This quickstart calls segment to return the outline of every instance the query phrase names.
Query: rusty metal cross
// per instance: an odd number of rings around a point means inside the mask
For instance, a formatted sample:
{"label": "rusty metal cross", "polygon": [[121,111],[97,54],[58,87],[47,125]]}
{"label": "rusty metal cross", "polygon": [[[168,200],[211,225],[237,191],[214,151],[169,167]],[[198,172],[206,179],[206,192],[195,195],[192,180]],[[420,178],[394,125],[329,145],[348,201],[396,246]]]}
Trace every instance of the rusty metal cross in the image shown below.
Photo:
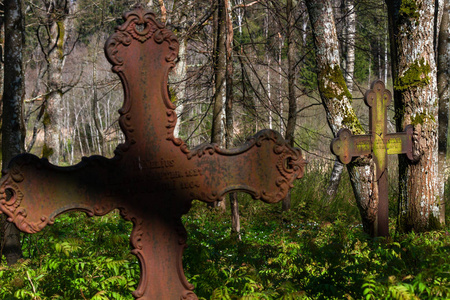
{"label": "rusty metal cross", "polygon": [[353,157],[368,155],[372,155],[376,166],[376,177],[378,185],[378,191],[379,199],[377,217],[377,236],[389,236],[388,217],[388,171],[387,166],[389,154],[406,154],[409,159],[413,161],[412,146],[413,127],[410,125],[406,126],[405,132],[393,133],[387,133],[387,108],[391,101],[391,94],[389,90],[386,90],[383,82],[378,80],[372,83],[371,89],[367,91],[364,97],[365,102],[369,107],[369,135],[353,135],[349,129],[341,129],[331,144],[331,150],[339,159],[344,164],[350,163]]}
{"label": "rusty metal cross", "polygon": [[207,144],[191,149],[173,133],[177,117],[174,111],[175,107],[168,96],[167,79],[177,57],[179,44],[174,34],[157,21],[154,14],[138,7],[132,11],[124,14],[124,22],[107,41],[105,47],[106,56],[121,79],[125,93],[124,105],[120,110],[120,126],[125,135],[125,143],[118,146],[112,159],[99,156],[84,158],[80,164],[68,167],[59,167],[30,154],[21,155],[12,160],[0,183],[0,210],[24,232],[35,233],[52,223],[59,214],[72,210],[85,211],[89,216],[106,214],[114,209],[119,209],[122,216],[134,224],[130,239],[134,254],[138,257],[141,269],[141,277],[137,290],[132,293],[135,298],[148,300],[197,299],[192,286],[185,278],[182,266],[182,254],[186,244],[187,234],[180,217],[189,211],[192,200],[196,199],[207,202],[215,201],[230,191],[245,191],[255,198],[269,203],[279,201],[285,197],[294,180],[303,176],[305,162],[299,149],[290,147],[278,132],[267,130],[259,132],[238,149],[220,149],[216,144]]}

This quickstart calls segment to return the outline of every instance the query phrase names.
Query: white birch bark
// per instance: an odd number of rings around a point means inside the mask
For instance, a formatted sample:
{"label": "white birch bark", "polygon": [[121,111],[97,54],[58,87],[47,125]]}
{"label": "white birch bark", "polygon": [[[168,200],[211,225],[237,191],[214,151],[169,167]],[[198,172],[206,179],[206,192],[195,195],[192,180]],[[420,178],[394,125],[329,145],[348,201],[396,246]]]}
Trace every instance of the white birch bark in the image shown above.
{"label": "white birch bark", "polygon": [[186,84],[187,62],[186,50],[187,46],[187,38],[180,39],[179,54],[179,60],[170,78],[173,83],[173,92],[175,93],[176,101],[176,107],[175,111],[178,117],[178,120],[175,126],[174,131],[174,136],[178,138],[180,134],[181,122],[181,116],[184,110],[184,105],[186,94]]}
{"label": "white birch bark", "polygon": [[355,45],[356,23],[356,15],[355,11],[354,0],[345,0],[346,10],[346,18],[347,18],[346,22],[347,34],[346,41],[347,45],[346,62],[346,75],[345,79],[350,95],[353,91],[353,82],[355,59]]}
{"label": "white birch bark", "polygon": [[[347,48],[345,63],[346,69],[345,76],[345,80],[349,93],[352,94],[353,88],[353,82],[355,59],[355,45],[356,23],[356,16],[354,4],[354,0],[345,0],[345,10],[344,14],[346,17],[346,30],[347,34],[346,39],[346,50]],[[327,188],[327,193],[329,197],[328,201],[332,201],[336,195],[344,168],[343,164],[336,159],[334,163],[331,175],[329,184]]]}
{"label": "white birch bark", "polygon": [[[364,132],[360,123],[351,105],[351,101],[352,97],[347,88],[344,77],[339,65],[339,48],[333,14],[332,6],[330,0],[308,0],[306,3],[312,27],[317,66],[318,70],[318,83],[320,95],[325,109],[328,123],[334,136],[342,128],[348,128],[355,134],[361,134]],[[360,212],[364,229],[369,234],[376,235],[376,215],[378,203],[374,173],[373,163],[358,167],[355,163],[350,163],[347,167],[358,207]]]}
{"label": "white birch bark", "polygon": [[408,124],[414,125],[414,140],[413,153],[418,161],[412,165],[401,155],[399,159],[399,229],[405,231],[422,231],[434,228],[439,225],[439,217],[438,156],[438,97],[437,90],[436,61],[434,43],[436,21],[435,14],[435,1],[408,0],[408,7],[401,1],[387,1],[391,23],[391,46],[393,50],[392,68],[394,84],[394,92],[397,130],[402,130]]}

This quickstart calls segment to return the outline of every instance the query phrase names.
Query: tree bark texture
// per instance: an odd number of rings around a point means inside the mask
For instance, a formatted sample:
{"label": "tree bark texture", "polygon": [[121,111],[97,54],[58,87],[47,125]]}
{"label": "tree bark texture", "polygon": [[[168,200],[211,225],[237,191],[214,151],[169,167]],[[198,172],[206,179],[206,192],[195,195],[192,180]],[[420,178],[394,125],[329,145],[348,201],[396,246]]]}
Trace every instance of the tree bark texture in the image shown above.
{"label": "tree bark texture", "polygon": [[47,91],[45,99],[45,111],[43,120],[44,130],[44,143],[42,156],[48,158],[53,164],[58,164],[61,152],[60,143],[61,139],[62,99],[63,92],[62,89],[63,86],[62,73],[65,62],[65,46],[67,38],[68,18],[70,1],[64,0],[64,1],[47,2],[47,25],[48,38],[47,47],[45,55],[47,60]]}
{"label": "tree bark texture", "polygon": [[450,92],[449,88],[450,80],[450,27],[449,19],[450,11],[450,0],[445,0],[443,6],[443,11],[440,25],[440,29],[438,41],[438,50],[437,81],[439,101],[439,126],[438,141],[439,177],[438,181],[439,189],[439,200],[440,216],[439,216],[441,225],[445,225],[445,209],[446,205],[445,192],[445,187],[449,176],[448,171],[447,153],[448,133],[448,126],[449,104]]}
{"label": "tree bark texture", "polygon": [[98,52],[99,48],[99,44],[100,36],[98,35],[96,40],[96,44],[94,50],[94,56],[92,64],[93,73],[92,76],[92,83],[93,93],[91,106],[91,110],[92,118],[94,122],[96,130],[98,135],[99,141],[100,154],[105,157],[106,153],[106,140],[104,131],[101,124],[100,115],[98,110],[99,100],[98,94],[97,75]]}
{"label": "tree bark texture", "polygon": [[438,150],[438,104],[436,62],[434,45],[435,23],[435,1],[410,0],[406,2],[398,1],[387,1],[391,33],[392,70],[394,86],[394,99],[396,115],[396,126],[398,131],[403,130],[408,123],[414,125],[413,154],[418,160],[414,163],[409,163],[404,155],[399,155],[399,180],[398,223],[400,231],[425,231],[439,226]]}
{"label": "tree bark texture", "polygon": [[[287,72],[288,92],[288,102],[289,104],[285,138],[292,147],[295,143],[295,131],[297,120],[297,100],[295,88],[296,80],[296,74],[295,70],[296,62],[295,58],[296,44],[294,38],[294,30],[295,20],[294,9],[292,0],[288,0],[286,4],[287,27],[286,31],[287,53],[287,58],[288,68]],[[291,192],[289,191],[285,199],[283,199],[282,206],[282,210],[287,212],[291,207]]]}
{"label": "tree bark texture", "polygon": [[[226,38],[225,46],[226,52],[226,72],[225,76],[226,88],[226,102],[225,100],[226,108],[226,147],[230,148],[234,147],[234,129],[233,106],[234,99],[233,90],[233,44],[234,36],[232,14],[232,9],[230,0],[224,0],[225,16]],[[237,235],[237,239],[241,241],[240,232],[240,226],[239,205],[236,191],[229,194],[230,207],[231,211],[232,231]]]}
{"label": "tree bark texture", "polygon": [[355,45],[356,23],[356,16],[355,9],[354,0],[345,0],[345,6],[346,14],[345,12],[346,22],[346,29],[347,33],[346,40],[346,50],[347,48],[346,57],[346,66],[345,79],[350,95],[353,91],[353,83],[355,60]]}
{"label": "tree bark texture", "polygon": [[[356,23],[356,15],[355,11],[354,0],[345,0],[345,8],[344,15],[346,19],[346,25],[345,29],[346,33],[346,38],[345,42],[346,46],[346,55],[345,64],[346,68],[345,73],[345,80],[349,93],[352,94],[353,88],[354,67],[355,63],[355,45]],[[331,202],[336,195],[339,185],[344,167],[342,163],[341,163],[336,159],[334,163],[331,175],[329,184],[327,188],[328,201]]]}
{"label": "tree bark texture", "polygon": [[216,14],[216,43],[213,56],[214,60],[214,75],[215,81],[213,114],[212,127],[211,142],[224,146],[225,144],[225,112],[226,90],[226,16],[226,12],[224,4],[224,0],[219,0],[219,3]]}
{"label": "tree bark texture", "polygon": [[337,158],[334,162],[332,170],[330,177],[329,184],[327,188],[328,202],[327,204],[332,202],[336,196],[337,192],[344,168],[344,166]]}
{"label": "tree bark texture", "polygon": [[187,45],[187,38],[183,38],[180,40],[179,53],[179,60],[176,65],[173,72],[171,72],[170,78],[171,82],[175,83],[171,92],[173,92],[176,99],[176,107],[175,111],[178,117],[177,123],[174,129],[174,136],[179,137],[181,126],[181,116],[183,112],[184,108],[184,103],[186,95],[186,85],[187,63],[186,49]]}
{"label": "tree bark texture", "polygon": [[[227,59],[226,46],[227,34],[226,23],[227,13],[225,5],[225,0],[219,0],[218,6],[215,15],[215,31],[216,35],[215,42],[215,47],[213,55],[214,65],[214,75],[215,81],[214,100],[211,138],[211,142],[219,145],[223,147],[226,145],[225,138],[225,133],[226,101],[227,86],[226,77]],[[221,200],[213,204],[213,206],[219,206],[224,212],[226,207],[225,201]]]}
{"label": "tree bark texture", "polygon": [[[24,19],[22,13],[22,1],[18,0],[7,0],[4,2],[5,10],[5,25],[4,84],[5,87],[2,100],[3,104],[2,123],[2,168],[5,169],[12,158],[24,151],[25,127],[23,123],[23,110],[22,106],[25,89],[23,71],[23,47],[25,42],[24,31],[25,33]],[[1,238],[1,247],[0,260],[2,253],[6,258],[7,264],[12,266],[22,255],[19,232],[13,223],[5,222],[3,214],[0,226],[3,230]]]}
{"label": "tree bark texture", "polygon": [[[326,114],[328,124],[335,137],[341,128],[347,128],[351,130],[353,134],[363,134],[364,131],[351,105],[352,97],[346,85],[344,76],[339,65],[339,49],[331,2],[330,0],[308,0],[306,3],[312,28],[316,59],[319,91]],[[354,162],[347,165],[347,168],[358,207],[361,215],[364,231],[372,235],[376,234],[376,218],[378,203],[378,195],[376,187],[375,174],[375,169],[372,162],[359,166]]]}

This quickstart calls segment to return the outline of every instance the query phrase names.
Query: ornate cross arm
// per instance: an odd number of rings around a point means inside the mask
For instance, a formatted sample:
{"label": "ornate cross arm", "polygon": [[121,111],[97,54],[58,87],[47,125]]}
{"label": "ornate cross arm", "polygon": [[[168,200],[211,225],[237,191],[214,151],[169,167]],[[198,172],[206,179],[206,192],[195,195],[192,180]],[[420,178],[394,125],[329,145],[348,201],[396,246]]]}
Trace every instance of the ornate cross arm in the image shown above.
{"label": "ornate cross arm", "polygon": [[336,155],[341,163],[346,164],[350,163],[353,157],[363,156],[371,154],[372,150],[372,144],[370,135],[353,135],[349,129],[344,128],[338,131],[337,137],[333,139],[330,147],[333,154]]}
{"label": "ornate cross arm", "polygon": [[50,164],[46,159],[42,159],[30,154],[23,154],[13,159],[0,181],[0,210],[8,216],[8,220],[15,223],[20,230],[29,233],[35,233],[41,230],[48,224],[53,224],[56,217],[61,213],[72,210],[85,211],[89,216],[106,214],[115,208],[114,203],[105,201],[103,189],[108,172],[117,162],[98,156],[86,158],[80,164],[70,167],[58,167]]}
{"label": "ornate cross arm", "polygon": [[409,160],[414,161],[412,150],[413,148],[413,125],[407,125],[404,132],[395,133],[386,135],[385,141],[378,139],[376,139],[374,143],[372,135],[353,135],[350,130],[345,128],[340,130],[337,135],[333,140],[330,148],[332,153],[337,156],[340,162],[344,164],[350,163],[353,158],[372,154],[378,150],[385,151],[388,155],[393,154],[406,154]]}
{"label": "ornate cross arm", "polygon": [[188,153],[188,158],[197,166],[199,174],[197,181],[193,181],[191,185],[192,189],[190,197],[208,202],[217,200],[227,192],[236,191],[248,192],[255,199],[259,199],[265,202],[272,203],[277,202],[285,198],[289,189],[293,187],[294,180],[303,177],[306,162],[303,158],[299,149],[290,147],[279,133],[271,130],[263,130],[248,140],[245,144],[238,148],[228,150],[209,144],[199,146]]}

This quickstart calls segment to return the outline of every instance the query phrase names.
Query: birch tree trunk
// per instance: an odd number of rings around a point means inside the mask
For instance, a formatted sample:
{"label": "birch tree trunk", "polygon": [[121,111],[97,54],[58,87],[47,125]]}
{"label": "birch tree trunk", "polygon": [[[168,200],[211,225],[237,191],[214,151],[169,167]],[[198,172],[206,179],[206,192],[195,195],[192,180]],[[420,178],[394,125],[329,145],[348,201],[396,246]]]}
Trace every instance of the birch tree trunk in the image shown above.
{"label": "birch tree trunk", "polygon": [[[23,68],[23,47],[25,42],[25,38],[24,34],[25,30],[24,19],[22,13],[22,1],[18,0],[4,0],[5,16],[5,38],[4,69],[4,85],[5,87],[2,99],[3,104],[2,121],[2,169],[6,169],[9,162],[14,156],[24,152],[24,148],[25,128],[23,122],[23,110],[22,106],[25,90]],[[0,261],[3,254],[9,266],[16,263],[18,259],[22,257],[22,252],[20,242],[20,235],[19,231],[13,223],[6,222],[4,215],[2,213],[0,223],[1,232],[0,251]]]}
{"label": "birch tree trunk", "polygon": [[420,140],[414,139],[413,154],[417,159],[416,163],[410,164],[403,155],[399,155],[399,180],[398,223],[400,231],[423,231],[439,227],[439,217],[438,156],[438,101],[436,73],[436,64],[434,44],[435,25],[435,1],[412,0],[407,2],[397,0],[387,1],[391,33],[390,31],[392,60],[392,67],[397,130],[402,130],[406,125],[411,124],[415,126],[414,135]]}
{"label": "birch tree trunk", "polygon": [[284,45],[284,40],[282,35],[279,31],[278,36],[279,43],[278,64],[278,94],[279,114],[280,128],[279,130],[282,135],[284,131],[284,117],[283,119],[284,109],[282,90],[283,84],[282,57],[282,52]]}
{"label": "birch tree trunk", "polygon": [[175,93],[176,101],[176,107],[175,111],[178,117],[178,120],[175,126],[174,131],[174,136],[179,137],[181,125],[181,116],[183,112],[184,108],[184,104],[186,92],[186,85],[187,63],[186,49],[187,47],[187,38],[182,38],[179,43],[179,60],[177,64],[174,69],[170,78],[172,82],[176,83],[176,87],[174,87],[173,92]]}
{"label": "birch tree trunk", "polygon": [[[226,15],[225,0],[219,0],[217,10],[215,14],[216,20],[215,26],[216,28],[216,42],[213,56],[214,62],[214,75],[215,81],[213,114],[212,125],[211,142],[219,145],[223,147],[225,146],[225,106],[227,86],[226,79]],[[220,206],[224,212],[225,208],[225,201],[221,200],[216,202],[215,206]]]}
{"label": "birch tree trunk", "polygon": [[[346,40],[347,48],[345,63],[346,69],[345,76],[345,80],[349,93],[352,94],[353,88],[353,82],[355,59],[355,44],[356,22],[356,16],[354,4],[354,0],[345,0],[345,10],[344,14],[346,17],[346,29],[347,35]],[[328,201],[331,202],[336,195],[344,168],[343,164],[336,159],[333,166],[332,172],[330,177],[330,181],[327,189]]]}
{"label": "birch tree trunk", "polygon": [[345,75],[346,73],[345,79],[349,93],[352,94],[353,90],[353,81],[355,61],[355,44],[356,22],[356,16],[355,9],[354,0],[346,0],[345,2],[346,16],[347,20],[346,21],[347,34],[346,41],[347,45],[346,49],[347,49],[346,57],[345,62],[346,60],[346,70]]}
{"label": "birch tree trunk", "polygon": [[[226,16],[225,20],[226,34],[226,40],[225,44],[226,52],[226,93],[226,134],[226,147],[231,149],[234,145],[234,129],[233,106],[234,99],[233,90],[233,45],[234,35],[232,17],[232,6],[230,0],[224,0],[224,5]],[[237,235],[237,239],[241,241],[240,230],[240,226],[239,205],[236,191],[229,194],[231,214],[232,228],[232,232]]]}
{"label": "birch tree trunk", "polygon": [[[306,3],[312,28],[316,58],[318,77],[319,92],[326,112],[327,121],[332,132],[335,137],[340,128],[348,128],[355,134],[363,134],[364,131],[351,105],[352,96],[349,92],[345,82],[344,76],[339,65],[339,49],[331,2],[330,0],[308,0]],[[363,225],[364,231],[372,235],[376,235],[376,216],[378,204],[378,198],[375,179],[375,169],[372,162],[366,163],[361,166],[354,162],[347,165],[348,170],[353,190],[360,213]]]}
{"label": "birch tree trunk", "polygon": [[[98,106],[99,104],[98,94],[97,73],[98,53],[100,49],[99,45],[100,39],[100,33],[97,33],[96,42],[94,46],[94,55],[92,63],[92,86],[93,92],[91,106],[91,115],[95,125],[99,142],[99,153],[104,157],[106,153],[106,141],[105,134],[102,127],[100,117]],[[103,24],[103,19],[102,22]]]}
{"label": "birch tree trunk", "polygon": [[[265,58],[267,66],[267,96],[268,100],[269,120],[269,129],[273,129],[273,116],[272,112],[274,108],[272,103],[271,90],[271,56],[269,44],[267,43],[266,47],[266,51]],[[266,40],[268,40],[269,36],[269,28],[270,16],[268,7],[267,6],[265,12],[266,10],[264,21],[265,19],[264,26],[264,32]],[[241,22],[241,19],[239,19],[239,22]]]}
{"label": "birch tree trunk", "polygon": [[450,93],[449,87],[450,81],[450,37],[449,33],[450,29],[449,17],[450,11],[450,0],[444,0],[443,10],[438,41],[438,60],[437,81],[439,101],[439,133],[438,140],[439,180],[438,178],[439,192],[440,224],[445,226],[445,209],[446,205],[445,192],[445,187],[449,176],[448,171],[447,154],[448,132],[449,103]]}
{"label": "birch tree trunk", "polygon": [[226,13],[224,5],[224,0],[219,0],[219,3],[216,14],[216,42],[214,52],[214,76],[215,80],[214,91],[214,99],[212,129],[211,142],[224,146],[225,144],[224,134],[225,130],[225,111],[226,89],[226,50],[225,46],[226,40],[226,25],[225,23]]}

